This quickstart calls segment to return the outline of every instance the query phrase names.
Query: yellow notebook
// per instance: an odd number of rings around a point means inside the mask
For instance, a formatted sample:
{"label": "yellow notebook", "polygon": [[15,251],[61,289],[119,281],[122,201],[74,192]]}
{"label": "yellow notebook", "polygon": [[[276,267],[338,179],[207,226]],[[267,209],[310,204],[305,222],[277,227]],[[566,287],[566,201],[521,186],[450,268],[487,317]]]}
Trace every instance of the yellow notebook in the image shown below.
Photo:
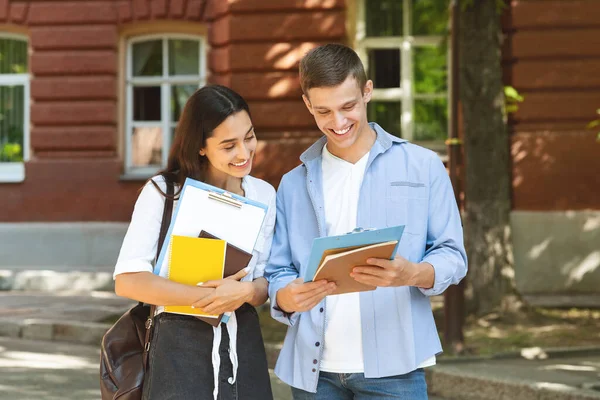
{"label": "yellow notebook", "polygon": [[[195,285],[200,282],[223,279],[225,255],[227,245],[227,241],[193,237],[181,236],[173,235],[171,239],[171,248],[168,271],[168,279],[180,283],[190,285]],[[164,306],[166,312],[188,315],[211,317],[217,318],[220,315],[212,315],[203,313],[199,309],[195,309],[190,306]]]}

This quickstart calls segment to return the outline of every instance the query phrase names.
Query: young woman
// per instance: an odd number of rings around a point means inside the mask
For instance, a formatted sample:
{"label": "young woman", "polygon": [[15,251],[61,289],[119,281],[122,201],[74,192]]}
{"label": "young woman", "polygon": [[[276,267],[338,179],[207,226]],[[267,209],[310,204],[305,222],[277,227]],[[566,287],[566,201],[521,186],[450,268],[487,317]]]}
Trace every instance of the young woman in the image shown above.
{"label": "young woman", "polygon": [[[162,312],[162,307],[157,307],[154,331],[149,354],[149,368],[146,372],[144,384],[144,399],[156,400],[169,399],[228,400],[232,399],[257,400],[272,399],[267,362],[255,306],[263,304],[267,298],[267,282],[262,276],[270,250],[275,221],[275,191],[271,185],[250,175],[257,142],[248,106],[242,97],[229,88],[215,85],[202,87],[194,93],[187,102],[180,119],[166,169],[147,183],[140,193],[115,269],[115,290],[118,295],[158,306],[173,305],[192,305],[212,314],[236,311],[227,323],[216,328],[194,317]],[[175,183],[175,200],[187,176],[268,205],[268,211],[249,266],[233,277],[196,286],[179,284],[152,273],[166,194],[166,180]],[[202,260],[197,261],[201,269]]]}

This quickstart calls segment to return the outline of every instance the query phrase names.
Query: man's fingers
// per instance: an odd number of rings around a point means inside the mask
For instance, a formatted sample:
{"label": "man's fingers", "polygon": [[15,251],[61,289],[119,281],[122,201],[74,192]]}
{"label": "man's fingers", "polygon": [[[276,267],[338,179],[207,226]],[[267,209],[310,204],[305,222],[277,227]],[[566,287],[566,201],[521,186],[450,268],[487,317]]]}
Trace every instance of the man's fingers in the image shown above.
{"label": "man's fingers", "polygon": [[360,283],[378,287],[384,287],[389,286],[388,280],[378,276],[359,273],[354,273],[350,276],[355,280]]}
{"label": "man's fingers", "polygon": [[318,281],[308,282],[302,283],[298,285],[293,288],[293,291],[298,294],[303,293],[309,293],[312,291],[316,291],[320,290],[324,287],[328,287],[326,286],[330,283],[329,282],[325,280],[320,280]]}
{"label": "man's fingers", "polygon": [[377,266],[383,268],[387,268],[391,266],[392,261],[387,259],[374,258],[370,258],[368,259],[367,260],[367,264],[374,266]]}
{"label": "man's fingers", "polygon": [[315,288],[308,292],[300,293],[296,295],[296,303],[305,303],[310,301],[313,299],[320,301],[327,295],[333,292],[336,287],[335,283],[331,283]]}
{"label": "man's fingers", "polygon": [[388,272],[384,269],[380,267],[366,266],[362,266],[360,267],[356,267],[352,269],[351,276],[354,274],[362,274],[374,276],[378,277],[382,277],[387,276]]}

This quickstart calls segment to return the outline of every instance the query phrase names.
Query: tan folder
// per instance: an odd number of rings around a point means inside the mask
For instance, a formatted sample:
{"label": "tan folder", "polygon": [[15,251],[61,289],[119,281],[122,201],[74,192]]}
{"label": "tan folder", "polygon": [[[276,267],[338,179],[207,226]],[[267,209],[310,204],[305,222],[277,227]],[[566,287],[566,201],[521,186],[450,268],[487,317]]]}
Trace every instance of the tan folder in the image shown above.
{"label": "tan folder", "polygon": [[327,252],[314,277],[314,281],[324,279],[337,284],[337,288],[333,295],[355,292],[374,290],[377,287],[357,282],[350,275],[354,267],[368,265],[365,260],[372,258],[390,259],[396,246],[399,241],[391,241],[360,247],[355,247],[332,250]]}

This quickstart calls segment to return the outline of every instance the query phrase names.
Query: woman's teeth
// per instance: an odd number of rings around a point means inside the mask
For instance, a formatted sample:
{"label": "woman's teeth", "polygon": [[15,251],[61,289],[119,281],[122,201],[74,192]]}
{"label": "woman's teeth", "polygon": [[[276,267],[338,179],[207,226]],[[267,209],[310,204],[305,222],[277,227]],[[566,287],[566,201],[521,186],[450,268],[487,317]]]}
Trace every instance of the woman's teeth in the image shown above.
{"label": "woman's teeth", "polygon": [[245,160],[245,161],[238,163],[233,163],[231,164],[237,167],[240,167],[246,165],[248,161],[249,160]]}
{"label": "woman's teeth", "polygon": [[335,130],[331,129],[338,135],[342,135],[346,133],[350,130],[352,126],[350,126],[342,130]]}

